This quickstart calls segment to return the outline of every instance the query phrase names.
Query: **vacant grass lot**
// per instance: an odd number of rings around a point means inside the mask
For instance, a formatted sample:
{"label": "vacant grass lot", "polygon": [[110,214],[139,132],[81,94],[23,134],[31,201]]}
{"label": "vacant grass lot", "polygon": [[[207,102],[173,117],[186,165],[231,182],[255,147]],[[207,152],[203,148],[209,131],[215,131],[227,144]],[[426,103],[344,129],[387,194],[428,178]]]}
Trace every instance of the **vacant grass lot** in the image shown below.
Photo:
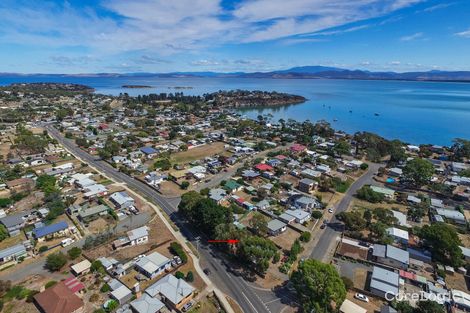
{"label": "vacant grass lot", "polygon": [[171,155],[171,164],[183,164],[198,160],[215,155],[216,154],[221,154],[225,152],[224,143],[220,142],[215,142],[215,143],[203,145],[203,146],[193,148],[186,151],[182,151]]}

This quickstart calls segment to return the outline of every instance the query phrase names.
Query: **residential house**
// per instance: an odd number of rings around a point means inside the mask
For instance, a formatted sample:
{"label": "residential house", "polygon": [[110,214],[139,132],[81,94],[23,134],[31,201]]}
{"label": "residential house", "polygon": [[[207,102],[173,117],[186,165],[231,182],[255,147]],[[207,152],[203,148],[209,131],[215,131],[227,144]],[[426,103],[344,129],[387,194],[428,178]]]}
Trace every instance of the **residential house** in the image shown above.
{"label": "residential house", "polygon": [[133,198],[129,196],[127,192],[123,191],[119,191],[121,192],[116,192],[112,194],[109,198],[112,203],[119,209],[126,209],[132,206],[134,206],[135,202]]}
{"label": "residential house", "polygon": [[408,231],[403,230],[398,228],[392,227],[391,227],[386,230],[389,236],[390,235],[394,240],[394,241],[407,245],[409,240],[409,236]]}
{"label": "residential house", "polygon": [[162,273],[166,270],[170,269],[171,265],[171,260],[157,252],[154,252],[149,255],[144,256],[138,260],[135,264],[136,270],[151,279],[155,278],[157,276]]}
{"label": "residential house", "polygon": [[108,214],[108,210],[110,210],[111,209],[107,206],[102,204],[101,205],[93,206],[93,207],[81,210],[78,214],[78,217],[82,222],[87,223],[96,219],[100,216],[104,216]]}
{"label": "residential house", "polygon": [[144,293],[141,297],[131,302],[130,303],[131,308],[133,313],[158,313],[162,311],[162,308],[163,309],[167,310],[165,304],[158,299],[159,298],[151,297],[148,293]]}
{"label": "residential house", "polygon": [[393,189],[377,186],[373,186],[373,185],[369,187],[374,191],[374,192],[382,194],[386,197],[384,198],[392,199],[394,198],[395,192]]}
{"label": "residential house", "polygon": [[16,261],[21,258],[23,258],[27,256],[27,252],[25,246],[22,244],[18,244],[13,246],[0,250],[0,264],[12,261]]}
{"label": "residential house", "polygon": [[460,211],[448,209],[436,209],[437,214],[441,216],[445,217],[446,220],[453,223],[462,225],[466,225],[466,219],[463,213],[460,212]]}
{"label": "residential house", "polygon": [[308,212],[300,209],[295,209],[297,210],[287,210],[282,214],[278,217],[281,219],[286,221],[288,224],[291,219],[287,216],[293,217],[296,223],[302,224],[310,220],[311,216],[312,215]]}
{"label": "residential house", "polygon": [[242,185],[233,180],[230,180],[225,183],[224,188],[228,190],[228,191],[232,193],[235,192],[240,191],[243,187]]}
{"label": "residential house", "polygon": [[89,273],[91,266],[91,264],[89,260],[85,259],[85,260],[71,266],[72,273],[76,276],[84,275],[85,274]]}
{"label": "residential house", "polygon": [[34,239],[35,239],[39,242],[41,242],[47,239],[57,237],[61,237],[67,235],[69,232],[69,228],[68,224],[64,221],[60,221],[60,222],[53,224],[33,229],[32,234]]}
{"label": "residential house", "polygon": [[221,188],[214,188],[216,189],[211,189],[209,192],[209,198],[216,202],[218,204],[220,204],[226,199],[227,195],[227,191]]}
{"label": "residential house", "polygon": [[257,172],[252,170],[244,170],[242,173],[242,177],[246,180],[252,180],[260,176],[261,175]]}
{"label": "residential house", "polygon": [[92,198],[106,195],[107,193],[107,188],[101,184],[93,184],[95,185],[91,185],[84,188],[84,197],[89,199]]}
{"label": "residential house", "polygon": [[149,230],[147,226],[144,226],[137,228],[127,232],[127,237],[120,238],[114,241],[113,244],[114,249],[116,249],[137,245],[144,244],[148,242],[149,236],[148,230]]}
{"label": "residential house", "polygon": [[317,208],[321,208],[321,204],[317,199],[310,196],[306,196],[301,194],[297,194],[292,196],[289,198],[289,203],[296,208],[305,210],[310,211]]}
{"label": "residential house", "polygon": [[148,146],[144,146],[146,147],[141,147],[139,150],[149,159],[151,159],[157,156],[158,155],[158,151],[152,147]]}
{"label": "residential house", "polygon": [[44,290],[43,292],[39,293],[34,296],[34,302],[40,311],[44,313],[80,313],[84,312],[84,304],[83,300],[79,297],[66,286],[64,282],[59,282],[53,286]]}
{"label": "residential house", "polygon": [[289,150],[293,153],[297,154],[300,153],[305,152],[307,149],[307,147],[301,144],[296,143],[292,145]]}
{"label": "residential house", "polygon": [[409,252],[395,247],[391,245],[385,245],[375,244],[373,247],[373,256],[376,260],[378,262],[389,266],[406,270],[410,263],[410,259]]}
{"label": "residential house", "polygon": [[121,305],[125,304],[126,303],[132,299],[133,295],[130,289],[118,280],[117,279],[113,279],[108,282],[108,284],[111,290],[110,296],[111,298],[116,300]]}
{"label": "residential house", "polygon": [[287,227],[285,223],[277,219],[272,219],[274,220],[269,221],[267,225],[268,229],[269,235],[274,236],[276,236],[286,231],[287,229]]}
{"label": "residential house", "polygon": [[5,182],[5,183],[8,189],[9,189],[13,192],[17,192],[17,193],[31,190],[33,189],[35,185],[35,181],[33,179],[29,178],[19,178],[17,179],[12,180]]}
{"label": "residential house", "polygon": [[397,273],[375,266],[374,265],[373,269],[370,282],[370,292],[377,296],[385,299],[387,293],[388,296],[398,295],[399,291],[399,276]]}
{"label": "residential house", "polygon": [[22,212],[10,215],[8,215],[2,218],[0,218],[0,223],[5,226],[10,236],[14,236],[19,234],[21,230],[26,224],[31,217],[34,211],[32,210],[28,210]]}
{"label": "residential house", "polygon": [[168,274],[146,289],[146,293],[150,296],[154,298],[158,295],[160,295],[162,302],[166,303],[170,308],[179,311],[187,303],[193,298],[194,294],[195,288],[189,284],[183,279],[177,278],[172,274]]}
{"label": "residential house", "polygon": [[303,192],[308,193],[312,192],[315,188],[316,184],[317,185],[319,184],[317,182],[312,180],[313,179],[305,178],[304,178],[299,181],[298,189]]}

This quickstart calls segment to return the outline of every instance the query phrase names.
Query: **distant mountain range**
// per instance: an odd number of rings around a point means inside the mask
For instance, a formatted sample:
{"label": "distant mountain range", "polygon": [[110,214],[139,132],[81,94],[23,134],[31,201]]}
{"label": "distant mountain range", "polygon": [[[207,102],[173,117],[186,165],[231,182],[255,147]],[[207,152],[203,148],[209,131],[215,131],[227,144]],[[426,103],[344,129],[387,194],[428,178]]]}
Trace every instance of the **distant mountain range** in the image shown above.
{"label": "distant mountain range", "polygon": [[470,82],[470,71],[437,71],[437,70],[421,72],[406,72],[402,73],[392,72],[375,72],[363,70],[352,70],[332,67],[316,66],[304,66],[302,67],[294,67],[286,70],[282,70],[267,72],[234,72],[230,73],[210,72],[187,72],[153,73],[142,72],[130,73],[106,73],[84,74],[28,74],[6,73],[0,73],[0,76],[45,76],[49,77],[53,76],[66,77],[175,77],[214,77],[225,78],[229,77],[236,78],[262,78],[285,79],[345,79],[368,80],[397,80],[420,81],[447,81]]}

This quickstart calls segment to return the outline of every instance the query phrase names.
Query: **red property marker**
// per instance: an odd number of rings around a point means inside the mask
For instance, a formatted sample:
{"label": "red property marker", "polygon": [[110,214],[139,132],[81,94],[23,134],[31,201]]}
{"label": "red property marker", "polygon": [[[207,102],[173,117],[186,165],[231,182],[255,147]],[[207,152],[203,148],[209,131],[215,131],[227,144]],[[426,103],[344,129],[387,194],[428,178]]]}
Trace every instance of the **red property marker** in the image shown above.
{"label": "red property marker", "polygon": [[234,244],[239,242],[239,240],[235,239],[230,239],[226,240],[208,240],[209,243],[225,243]]}

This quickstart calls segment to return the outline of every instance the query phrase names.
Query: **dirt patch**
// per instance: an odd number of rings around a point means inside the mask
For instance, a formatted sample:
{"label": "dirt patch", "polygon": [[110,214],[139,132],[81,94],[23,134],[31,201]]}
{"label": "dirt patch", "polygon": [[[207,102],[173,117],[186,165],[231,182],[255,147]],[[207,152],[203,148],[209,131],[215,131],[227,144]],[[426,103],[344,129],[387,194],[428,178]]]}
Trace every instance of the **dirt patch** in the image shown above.
{"label": "dirt patch", "polygon": [[365,290],[368,273],[369,272],[365,269],[359,268],[354,271],[354,277],[353,279],[354,287],[360,289]]}
{"label": "dirt patch", "polygon": [[368,296],[369,300],[371,300],[367,303],[356,299],[354,297],[355,292],[353,291],[349,291],[347,295],[347,299],[353,302],[363,308],[367,310],[367,312],[378,312],[383,304],[383,301],[380,300],[376,298]]}
{"label": "dirt patch", "polygon": [[188,191],[189,190],[184,190],[179,187],[176,183],[169,181],[165,181],[160,184],[159,192],[160,191],[162,195],[169,196],[178,196]]}
{"label": "dirt patch", "polygon": [[452,274],[447,274],[445,280],[447,285],[449,289],[455,289],[464,291],[468,291],[469,290],[467,282],[464,275],[459,273],[456,273]]}
{"label": "dirt patch", "polygon": [[100,217],[95,220],[89,222],[87,229],[89,231],[93,234],[97,234],[102,232],[115,224],[114,221],[111,216],[107,215],[110,217],[104,218],[105,217]]}
{"label": "dirt patch", "polygon": [[287,228],[287,230],[277,236],[270,236],[269,239],[273,242],[279,247],[280,247],[284,250],[288,251],[291,247],[295,240],[300,236],[299,233],[290,228]]}
{"label": "dirt patch", "polygon": [[288,276],[279,272],[278,265],[279,267],[280,263],[274,264],[271,263],[264,277],[262,277],[256,276],[256,284],[262,288],[270,289],[277,286],[282,285],[288,278]]}

